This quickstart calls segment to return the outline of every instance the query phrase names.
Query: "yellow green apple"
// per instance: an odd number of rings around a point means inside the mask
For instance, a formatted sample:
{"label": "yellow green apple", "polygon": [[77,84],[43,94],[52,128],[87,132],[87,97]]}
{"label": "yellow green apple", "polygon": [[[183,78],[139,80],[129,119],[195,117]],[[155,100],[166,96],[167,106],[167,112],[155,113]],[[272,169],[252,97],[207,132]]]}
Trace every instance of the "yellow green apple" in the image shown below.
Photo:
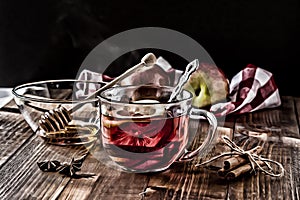
{"label": "yellow green apple", "polygon": [[193,94],[192,105],[196,107],[201,108],[209,106],[218,102],[224,101],[227,99],[229,91],[229,82],[222,70],[215,65],[206,63],[201,63],[195,72],[192,73],[187,82],[184,86],[184,89],[188,90]]}

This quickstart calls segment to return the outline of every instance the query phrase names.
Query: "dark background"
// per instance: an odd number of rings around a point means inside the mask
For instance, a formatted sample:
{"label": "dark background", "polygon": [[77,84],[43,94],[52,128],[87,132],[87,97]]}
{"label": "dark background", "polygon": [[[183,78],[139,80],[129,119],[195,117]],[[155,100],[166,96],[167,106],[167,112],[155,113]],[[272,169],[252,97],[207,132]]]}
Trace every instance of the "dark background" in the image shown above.
{"label": "dark background", "polygon": [[67,78],[75,78],[77,71],[86,55],[103,40],[117,33],[133,28],[151,26],[169,28],[179,31],[191,37],[200,43],[210,55],[219,68],[223,70],[229,79],[250,63],[265,69],[273,73],[281,95],[291,95],[300,96],[300,91],[297,87],[300,81],[297,71],[299,64],[299,37],[300,33],[299,24],[299,0],[260,1],[256,0],[249,1],[233,0],[211,0],[201,1],[197,0],[183,1],[140,1],[80,0],[33,0],[23,1],[1,0],[0,5],[0,87],[12,87],[18,84],[37,80]]}

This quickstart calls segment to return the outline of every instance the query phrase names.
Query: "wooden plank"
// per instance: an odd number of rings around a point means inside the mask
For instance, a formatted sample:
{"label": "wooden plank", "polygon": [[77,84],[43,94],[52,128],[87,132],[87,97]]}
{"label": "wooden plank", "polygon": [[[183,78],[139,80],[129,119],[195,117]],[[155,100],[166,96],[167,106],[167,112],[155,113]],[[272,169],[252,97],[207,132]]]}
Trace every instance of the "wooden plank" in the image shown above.
{"label": "wooden plank", "polygon": [[82,147],[65,147],[46,144],[42,139],[34,135],[31,139],[18,150],[2,167],[0,171],[0,199],[41,199],[49,199],[58,197],[61,192],[69,182],[70,178],[57,173],[49,172],[42,172],[38,167],[37,162],[56,159],[62,162],[70,162],[72,157],[74,157],[85,149]]}
{"label": "wooden plank", "polygon": [[92,151],[90,155],[86,159],[82,167],[81,173],[94,174],[96,175],[92,178],[86,179],[73,179],[66,187],[62,193],[59,197],[59,199],[77,199],[79,200],[88,199],[142,199],[140,194],[143,190],[148,181],[148,178],[146,174],[141,174],[127,173],[113,168],[109,166],[110,165],[104,162],[108,159],[101,159],[101,157],[102,150],[97,142],[96,150]]}
{"label": "wooden plank", "polygon": [[5,106],[0,109],[0,110],[4,109],[5,110],[4,108],[11,108],[18,109],[18,107],[15,102],[13,98],[12,100],[8,102]]}
{"label": "wooden plank", "polygon": [[230,182],[229,189],[229,199],[299,199],[299,172],[300,164],[299,155],[300,151],[299,146],[293,146],[294,144],[299,142],[299,132],[297,120],[295,113],[294,99],[290,97],[282,97],[282,106],[275,109],[261,111],[240,117],[237,121],[234,134],[235,142],[241,145],[240,141],[246,142],[255,146],[255,143],[259,143],[263,142],[264,149],[261,156],[280,162],[285,169],[285,175],[280,178],[272,177],[260,172],[255,175],[242,176],[242,177],[234,181]]}
{"label": "wooden plank", "polygon": [[20,112],[19,108],[18,107],[15,103],[14,99],[13,99],[8,103],[4,106],[5,107],[0,108],[0,112],[7,112],[19,114]]}
{"label": "wooden plank", "polygon": [[121,200],[125,199],[134,200],[140,200],[141,196],[140,194],[145,186],[148,180],[146,175],[129,173],[125,172],[121,172],[105,168],[101,168],[102,172],[99,174],[98,179],[91,193],[87,199],[95,199]]}
{"label": "wooden plank", "polygon": [[34,133],[28,125],[22,116],[22,115],[14,113],[8,112],[0,112],[0,144],[1,142],[0,149],[0,168],[28,139],[29,138],[34,135]]}
{"label": "wooden plank", "polygon": [[[51,159],[70,162],[70,159],[85,149],[84,147],[64,147],[45,144],[42,139],[34,135],[20,115],[14,113],[0,112],[0,140],[1,144],[0,149],[1,162],[0,169],[0,199],[299,199],[300,187],[299,183],[300,171],[300,156],[299,116],[293,113],[299,113],[300,98],[284,97],[282,107],[270,110],[261,111],[239,117],[234,128],[234,141],[245,148],[250,148],[258,144],[264,144],[262,156],[281,162],[285,169],[285,176],[281,178],[270,177],[260,172],[256,175],[246,175],[236,180],[228,181],[217,176],[214,170],[194,166],[195,164],[206,160],[222,152],[230,150],[219,142],[206,157],[196,159],[192,161],[183,163],[174,163],[169,169],[159,173],[143,174],[135,174],[122,172],[112,169],[100,161],[96,154],[89,155],[85,161],[80,172],[88,174],[95,173],[94,177],[83,179],[72,179],[53,172],[46,173],[39,170],[36,162]],[[218,128],[218,133],[227,135],[232,138],[234,121]],[[197,144],[202,142],[201,138],[192,142],[192,150]],[[198,130],[201,134],[206,131],[207,126],[203,126]]]}

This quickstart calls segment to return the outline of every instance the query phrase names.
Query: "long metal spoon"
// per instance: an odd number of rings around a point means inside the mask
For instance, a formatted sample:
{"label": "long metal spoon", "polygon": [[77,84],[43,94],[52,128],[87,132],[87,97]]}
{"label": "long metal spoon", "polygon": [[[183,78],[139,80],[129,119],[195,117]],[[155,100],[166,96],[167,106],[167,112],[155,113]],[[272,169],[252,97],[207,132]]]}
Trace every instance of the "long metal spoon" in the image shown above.
{"label": "long metal spoon", "polygon": [[175,87],[169,98],[168,102],[172,102],[180,93],[184,85],[188,80],[191,74],[196,70],[199,65],[199,63],[198,59],[196,59],[194,60],[188,64],[186,68],[184,73],[181,76],[178,83]]}

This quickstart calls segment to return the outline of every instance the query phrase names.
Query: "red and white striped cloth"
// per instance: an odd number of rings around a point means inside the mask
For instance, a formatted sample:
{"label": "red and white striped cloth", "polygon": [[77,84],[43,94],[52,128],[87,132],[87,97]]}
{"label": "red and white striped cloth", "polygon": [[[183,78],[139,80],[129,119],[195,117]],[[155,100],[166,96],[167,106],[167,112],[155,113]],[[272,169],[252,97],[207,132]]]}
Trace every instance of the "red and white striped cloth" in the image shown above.
{"label": "red and white striped cloth", "polygon": [[[224,103],[218,103],[211,106],[210,111],[214,113],[217,116],[224,116],[230,114],[239,114],[256,111],[261,109],[268,108],[276,107],[281,105],[281,101],[278,88],[275,83],[274,78],[272,73],[251,64],[248,64],[244,69],[234,76],[230,82],[229,101]],[[105,75],[94,72],[87,70],[83,70],[79,76],[79,80],[101,81],[108,82],[112,80],[112,78]],[[174,82],[175,85],[182,71],[174,70],[168,62],[161,57],[158,57],[157,63],[164,71],[168,72],[172,72],[172,75]],[[99,88],[92,88],[94,91]],[[175,76],[173,72],[173,71],[175,71]]]}
{"label": "red and white striped cloth", "polygon": [[229,98],[230,98],[229,102],[224,103],[220,103],[213,105],[210,110],[217,116],[224,116],[230,114],[239,114],[256,111],[265,108],[269,108],[276,107],[281,105],[281,101],[278,88],[275,83],[274,78],[272,73],[249,63],[245,68],[232,78],[230,83]]}

